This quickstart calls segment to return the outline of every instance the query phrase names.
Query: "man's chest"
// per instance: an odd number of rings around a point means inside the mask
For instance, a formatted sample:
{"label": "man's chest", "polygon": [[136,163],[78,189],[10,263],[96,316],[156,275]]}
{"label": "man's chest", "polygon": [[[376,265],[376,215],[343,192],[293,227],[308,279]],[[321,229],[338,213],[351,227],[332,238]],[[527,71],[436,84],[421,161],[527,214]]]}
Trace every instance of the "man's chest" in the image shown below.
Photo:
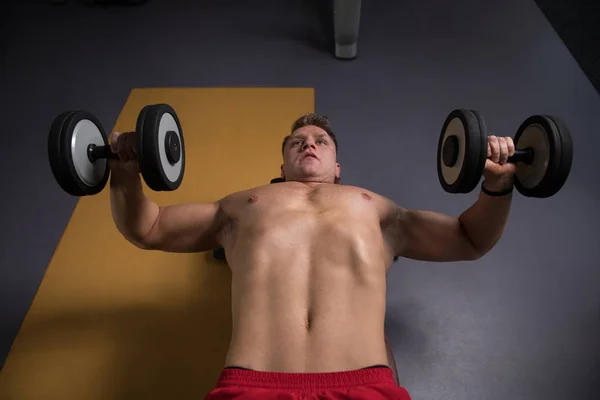
{"label": "man's chest", "polygon": [[229,199],[224,206],[225,214],[229,221],[231,226],[249,228],[261,230],[268,229],[309,229],[319,227],[333,227],[346,228],[359,225],[379,226],[382,217],[379,197],[364,189],[338,185],[325,185],[314,188],[309,188],[292,183],[281,183],[260,187],[237,193]]}
{"label": "man's chest", "polygon": [[357,260],[363,260],[365,265],[379,265],[380,260],[385,259],[387,264],[391,264],[391,254],[384,226],[385,208],[383,197],[364,189],[334,185],[305,190],[296,186],[287,187],[283,183],[237,193],[225,203],[224,210],[229,222],[222,232],[222,239],[226,248],[242,251],[248,257],[264,260],[260,257],[270,257],[280,261],[286,257],[291,257],[297,260],[303,256],[318,257],[323,262],[328,261],[351,265]]}

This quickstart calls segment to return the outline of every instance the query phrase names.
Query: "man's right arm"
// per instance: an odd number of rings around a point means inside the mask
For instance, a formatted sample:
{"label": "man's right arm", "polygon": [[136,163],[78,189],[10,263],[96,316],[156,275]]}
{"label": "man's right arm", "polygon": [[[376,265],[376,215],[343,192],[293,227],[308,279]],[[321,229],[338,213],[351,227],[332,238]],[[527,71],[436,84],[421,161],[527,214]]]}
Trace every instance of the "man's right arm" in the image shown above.
{"label": "man's right arm", "polygon": [[111,178],[110,191],[111,206],[113,219],[118,229],[125,238],[139,248],[151,250],[160,250],[170,252],[198,252],[207,251],[220,246],[219,235],[223,220],[220,202],[173,205],[161,207],[144,195],[140,175],[133,176],[129,175],[127,179],[123,176]]}

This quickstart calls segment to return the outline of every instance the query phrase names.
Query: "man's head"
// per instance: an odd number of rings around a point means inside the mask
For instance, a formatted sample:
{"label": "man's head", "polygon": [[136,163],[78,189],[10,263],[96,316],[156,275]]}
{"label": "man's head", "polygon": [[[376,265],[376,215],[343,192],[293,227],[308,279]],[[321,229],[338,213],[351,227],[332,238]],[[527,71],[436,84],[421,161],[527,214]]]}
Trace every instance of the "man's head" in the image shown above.
{"label": "man's head", "polygon": [[334,183],[340,183],[341,166],[336,162],[338,148],[337,139],[330,127],[326,116],[313,113],[309,113],[298,118],[292,125],[291,134],[285,137],[282,144],[282,153],[284,162],[281,166],[281,177],[287,181]]}

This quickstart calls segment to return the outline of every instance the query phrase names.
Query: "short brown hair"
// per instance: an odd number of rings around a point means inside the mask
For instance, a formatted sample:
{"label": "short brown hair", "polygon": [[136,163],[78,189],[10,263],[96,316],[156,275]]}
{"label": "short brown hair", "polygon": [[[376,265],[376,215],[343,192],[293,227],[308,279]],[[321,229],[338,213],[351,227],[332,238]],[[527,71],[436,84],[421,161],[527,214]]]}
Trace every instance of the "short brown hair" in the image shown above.
{"label": "short brown hair", "polygon": [[[324,130],[330,136],[333,141],[335,145],[336,156],[338,152],[338,144],[337,139],[335,134],[330,127],[328,117],[324,115],[315,113],[309,113],[300,117],[293,122],[291,129],[292,134],[296,130],[302,127],[311,125],[316,126]],[[282,148],[282,154],[284,154],[285,147],[291,136],[290,134],[283,139]]]}

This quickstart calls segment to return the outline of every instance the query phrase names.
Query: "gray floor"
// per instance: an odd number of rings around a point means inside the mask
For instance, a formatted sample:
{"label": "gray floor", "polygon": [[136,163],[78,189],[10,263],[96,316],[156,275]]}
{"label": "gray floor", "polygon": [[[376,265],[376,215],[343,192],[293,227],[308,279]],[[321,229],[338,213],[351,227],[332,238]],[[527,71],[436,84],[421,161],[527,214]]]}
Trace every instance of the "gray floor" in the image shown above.
{"label": "gray floor", "polygon": [[48,6],[43,1],[15,2],[3,9],[1,74],[3,142],[8,150],[0,161],[5,193],[0,197],[3,232],[0,259],[0,359],[4,359],[77,201],[59,190],[47,164],[46,139],[51,118],[65,109],[91,109],[110,128],[131,88],[154,86],[315,86],[317,110],[330,116],[340,139],[340,158],[344,183],[362,186],[388,196],[405,207],[435,210],[456,215],[471,205],[477,194],[449,195],[440,189],[435,168],[435,151],[440,127],[447,113],[454,108],[474,108],[483,113],[491,130],[500,135],[513,135],[520,122],[533,113],[559,114],[571,126],[576,155],[570,179],[563,191],[551,199],[537,200],[516,196],[506,233],[497,247],[483,259],[473,263],[438,264],[400,260],[389,275],[387,331],[394,348],[401,380],[415,399],[596,399],[600,388],[600,216],[597,172],[599,96],[533,1],[509,0],[495,4],[474,0],[365,2],[358,60],[340,62],[330,56],[327,30],[318,1],[241,1],[153,0],[140,7],[89,7],[74,1],[62,6]]}

